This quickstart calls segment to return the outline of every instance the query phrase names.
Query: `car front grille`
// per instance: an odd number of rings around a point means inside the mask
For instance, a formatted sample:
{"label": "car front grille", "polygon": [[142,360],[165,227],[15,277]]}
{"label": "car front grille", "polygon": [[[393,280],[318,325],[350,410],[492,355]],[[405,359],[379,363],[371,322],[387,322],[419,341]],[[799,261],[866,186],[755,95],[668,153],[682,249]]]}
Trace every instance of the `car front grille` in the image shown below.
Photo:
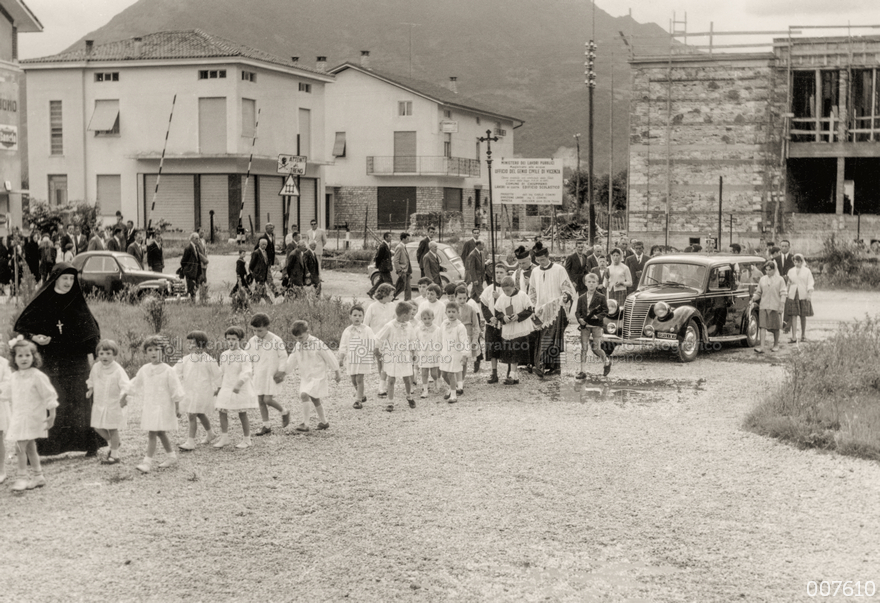
{"label": "car front grille", "polygon": [[643,330],[646,317],[651,306],[651,302],[638,302],[632,295],[625,301],[623,332],[622,337],[626,339],[641,337]]}
{"label": "car front grille", "polygon": [[187,290],[186,289],[186,285],[184,281],[180,279],[176,279],[171,281],[171,293],[174,295],[185,295]]}

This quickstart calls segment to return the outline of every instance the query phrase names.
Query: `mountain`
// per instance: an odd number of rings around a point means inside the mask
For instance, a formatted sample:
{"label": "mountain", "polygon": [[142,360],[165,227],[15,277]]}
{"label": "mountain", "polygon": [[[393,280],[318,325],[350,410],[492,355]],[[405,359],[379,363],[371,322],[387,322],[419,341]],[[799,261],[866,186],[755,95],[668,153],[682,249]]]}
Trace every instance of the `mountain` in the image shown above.
{"label": "mountain", "polygon": [[[574,133],[582,134],[581,160],[586,162],[588,94],[584,81],[584,45],[591,33],[591,4],[582,0],[399,0],[215,0],[140,0],[82,39],[101,43],[164,30],[200,29],[283,57],[296,56],[310,66],[318,55],[327,56],[330,67],[348,60],[358,61],[361,50],[370,50],[371,67],[445,85],[451,76],[457,77],[459,93],[526,121],[515,135],[516,154],[525,157],[567,156],[574,165]],[[596,173],[607,172],[610,133],[608,128],[611,98],[610,75],[613,68],[615,85],[614,127],[615,171],[626,166],[627,118],[629,107],[629,83],[628,51],[619,32],[640,36],[656,36],[665,33],[657,24],[639,24],[629,17],[614,18],[596,7],[597,79],[595,115]]]}

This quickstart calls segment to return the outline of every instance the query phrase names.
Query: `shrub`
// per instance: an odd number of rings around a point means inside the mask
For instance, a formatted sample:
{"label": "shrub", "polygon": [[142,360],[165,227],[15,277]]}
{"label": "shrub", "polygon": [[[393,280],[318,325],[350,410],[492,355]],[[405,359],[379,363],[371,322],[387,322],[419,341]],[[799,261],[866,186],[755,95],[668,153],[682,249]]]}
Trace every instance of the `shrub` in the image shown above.
{"label": "shrub", "polygon": [[143,314],[148,326],[154,334],[159,334],[162,330],[166,322],[165,303],[164,299],[157,296],[150,295],[145,297],[141,303],[141,307]]}
{"label": "shrub", "polygon": [[816,447],[867,458],[880,459],[880,380],[876,368],[880,359],[880,317],[868,317],[863,321],[844,324],[831,338],[798,351],[786,361],[786,378],[746,419],[745,427],[757,433],[785,440],[802,447]]}

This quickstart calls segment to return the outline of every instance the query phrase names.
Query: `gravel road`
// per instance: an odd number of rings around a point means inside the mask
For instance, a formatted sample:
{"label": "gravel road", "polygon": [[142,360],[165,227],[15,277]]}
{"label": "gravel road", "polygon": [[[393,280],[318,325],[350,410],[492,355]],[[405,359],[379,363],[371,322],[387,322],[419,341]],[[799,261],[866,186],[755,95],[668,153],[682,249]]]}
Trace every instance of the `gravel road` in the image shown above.
{"label": "gravel road", "polygon": [[[312,601],[569,601],[573,602],[806,601],[809,580],[879,581],[880,464],[797,449],[740,430],[744,415],[783,377],[781,361],[791,348],[763,357],[733,345],[683,366],[666,353],[642,352],[618,358],[610,379],[575,383],[570,362],[563,376],[543,381],[526,374],[517,388],[484,384],[485,373],[470,381],[458,405],[445,404],[436,394],[412,411],[399,403],[394,413],[383,412],[371,378],[365,410],[352,410],[347,382],[331,386],[328,431],[293,436],[275,432],[247,451],[203,449],[182,456],[180,466],[141,477],[133,469],[146,444],[141,432],[124,433],[124,465],[108,468],[79,457],[46,464],[47,488],[15,497],[4,484],[0,491],[5,546],[0,547],[0,599],[14,601],[96,600],[217,601],[307,600]],[[845,294],[847,311],[860,315],[860,295]],[[283,401],[292,401],[298,382],[288,379]]]}

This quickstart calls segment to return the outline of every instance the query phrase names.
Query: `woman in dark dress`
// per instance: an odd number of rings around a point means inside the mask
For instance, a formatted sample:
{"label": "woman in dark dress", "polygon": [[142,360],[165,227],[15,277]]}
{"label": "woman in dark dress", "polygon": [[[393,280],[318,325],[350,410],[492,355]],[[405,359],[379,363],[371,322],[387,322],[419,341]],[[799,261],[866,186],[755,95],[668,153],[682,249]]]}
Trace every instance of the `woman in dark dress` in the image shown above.
{"label": "woman in dark dress", "polygon": [[2,237],[0,239],[0,286],[5,287],[11,282],[11,271],[9,267],[10,257],[9,249]]}
{"label": "woman in dark dress", "polygon": [[59,405],[54,426],[49,432],[49,438],[38,442],[38,450],[41,455],[51,456],[70,451],[84,451],[92,457],[104,443],[90,427],[91,404],[86,395],[86,384],[95,348],[100,339],[100,329],[89,309],[78,282],[76,269],[68,263],[58,263],[48,279],[19,317],[15,324],[15,331],[36,343],[43,358],[42,371],[47,375],[58,394]]}
{"label": "woman in dark dress", "polygon": [[40,237],[39,232],[35,231],[27,239],[24,245],[24,258],[27,265],[35,280],[40,281],[40,273],[39,269],[40,263]]}

